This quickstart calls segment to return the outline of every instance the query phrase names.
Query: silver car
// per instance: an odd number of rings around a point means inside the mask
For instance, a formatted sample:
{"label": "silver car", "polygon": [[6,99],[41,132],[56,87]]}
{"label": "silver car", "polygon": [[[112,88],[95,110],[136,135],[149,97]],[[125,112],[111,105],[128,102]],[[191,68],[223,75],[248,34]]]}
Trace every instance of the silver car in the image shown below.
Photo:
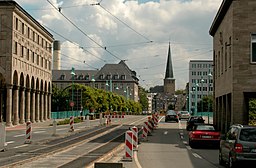
{"label": "silver car", "polygon": [[[255,126],[251,126],[236,124],[238,125],[232,125],[227,133],[222,137],[220,142],[219,157],[219,164],[223,166],[226,162],[230,168],[236,167],[239,162],[243,162],[243,167],[244,166],[247,167],[253,165],[255,166],[256,162],[256,128]],[[250,165],[246,166],[244,164],[248,164]]]}
{"label": "silver car", "polygon": [[187,111],[179,111],[178,113],[180,121],[181,119],[185,119],[188,120],[190,117],[190,113]]}

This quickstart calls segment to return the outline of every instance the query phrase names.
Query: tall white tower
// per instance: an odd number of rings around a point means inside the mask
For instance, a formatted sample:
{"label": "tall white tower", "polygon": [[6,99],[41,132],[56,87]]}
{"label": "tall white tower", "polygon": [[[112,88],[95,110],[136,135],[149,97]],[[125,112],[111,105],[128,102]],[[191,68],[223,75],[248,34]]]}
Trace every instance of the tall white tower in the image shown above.
{"label": "tall white tower", "polygon": [[55,42],[54,40],[53,47],[53,70],[60,70],[61,66],[60,63],[61,65],[60,52],[60,42],[56,40]]}

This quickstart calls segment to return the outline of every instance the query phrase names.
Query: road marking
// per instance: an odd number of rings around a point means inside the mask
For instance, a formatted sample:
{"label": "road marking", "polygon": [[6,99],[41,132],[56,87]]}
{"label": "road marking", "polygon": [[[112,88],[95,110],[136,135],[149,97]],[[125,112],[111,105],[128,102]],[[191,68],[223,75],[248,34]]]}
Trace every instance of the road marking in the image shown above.
{"label": "road marking", "polygon": [[18,149],[17,148],[25,147],[29,145],[27,144],[23,144],[25,145],[22,145],[14,147],[14,148]]}
{"label": "road marking", "polygon": [[32,132],[36,134],[38,133],[42,133],[47,131],[35,131],[37,132]]}
{"label": "road marking", "polygon": [[167,135],[168,133],[168,131],[166,131],[165,130],[164,135]]}
{"label": "road marking", "polygon": [[187,146],[185,147],[189,150],[193,149],[189,146]]}
{"label": "road marking", "polygon": [[25,136],[25,134],[22,134],[18,135],[12,136],[16,138],[17,137]]}
{"label": "road marking", "polygon": [[148,117],[143,117],[145,118],[140,119],[129,124],[130,125],[134,125],[134,123],[138,122],[147,118]]}
{"label": "road marking", "polygon": [[137,166],[137,168],[142,168],[142,167],[139,162],[138,159],[137,155],[137,151],[134,151],[134,159]]}
{"label": "road marking", "polygon": [[5,144],[11,144],[15,142],[16,141],[8,141],[10,142],[5,142]]}
{"label": "road marking", "polygon": [[197,158],[202,159],[202,157],[196,153],[192,153],[193,156]]}
{"label": "road marking", "polygon": [[60,129],[56,129],[59,130],[67,130],[67,128],[62,128]]}
{"label": "road marking", "polygon": [[160,122],[164,117],[165,116],[162,116],[159,121]]}

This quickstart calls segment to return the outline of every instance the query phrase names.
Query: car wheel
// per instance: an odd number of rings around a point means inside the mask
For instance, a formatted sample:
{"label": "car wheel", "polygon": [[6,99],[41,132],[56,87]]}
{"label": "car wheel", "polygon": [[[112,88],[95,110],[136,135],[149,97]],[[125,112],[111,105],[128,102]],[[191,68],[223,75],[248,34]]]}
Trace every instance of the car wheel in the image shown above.
{"label": "car wheel", "polygon": [[223,160],[221,151],[219,151],[219,165],[220,165],[224,166],[225,164],[224,160]]}
{"label": "car wheel", "polygon": [[229,155],[228,166],[230,168],[235,168],[235,164],[231,156],[232,155]]}

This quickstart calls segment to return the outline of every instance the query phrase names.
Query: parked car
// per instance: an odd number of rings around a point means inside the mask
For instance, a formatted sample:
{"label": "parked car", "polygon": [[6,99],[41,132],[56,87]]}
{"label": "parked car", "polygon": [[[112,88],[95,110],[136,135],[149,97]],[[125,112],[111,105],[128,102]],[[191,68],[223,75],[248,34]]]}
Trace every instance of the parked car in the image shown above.
{"label": "parked car", "polygon": [[174,121],[179,122],[179,118],[177,113],[176,112],[172,110],[168,110],[166,113],[165,118],[165,122],[172,121]]}
{"label": "parked car", "polygon": [[180,121],[182,119],[189,119],[190,117],[190,113],[187,111],[179,111],[178,113]]}
{"label": "parked car", "polygon": [[219,131],[215,129],[214,125],[210,124],[208,124],[196,123],[193,127],[191,131],[189,133],[189,145],[192,147],[194,147],[199,144],[204,145],[219,147],[220,139],[220,133]]}
{"label": "parked car", "polygon": [[196,123],[204,123],[205,120],[201,117],[203,116],[192,116],[188,119],[186,129],[188,131],[190,131]]}
{"label": "parked car", "polygon": [[238,125],[232,125],[229,130],[225,135],[221,137],[219,153],[219,165],[223,165],[227,163],[229,168],[235,167],[239,162],[243,162],[247,164],[255,165],[256,163],[256,128],[255,126],[251,126],[236,124]]}

